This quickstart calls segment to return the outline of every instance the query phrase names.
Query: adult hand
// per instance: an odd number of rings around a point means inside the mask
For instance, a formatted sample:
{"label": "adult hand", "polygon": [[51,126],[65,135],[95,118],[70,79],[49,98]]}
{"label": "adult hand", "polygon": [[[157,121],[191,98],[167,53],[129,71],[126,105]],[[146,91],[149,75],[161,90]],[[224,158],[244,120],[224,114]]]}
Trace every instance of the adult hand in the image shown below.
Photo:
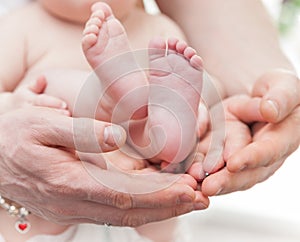
{"label": "adult hand", "polygon": [[229,109],[237,103],[245,105],[253,99],[246,95],[239,95],[228,98],[210,108],[211,124],[209,130],[206,134],[200,141],[198,145],[198,154],[202,154],[202,159],[197,159],[197,155],[194,162],[194,163],[187,172],[200,182],[205,178],[205,174],[212,174],[224,168],[229,157],[249,144],[252,140],[251,131],[247,124],[241,121],[237,115]]}
{"label": "adult hand", "polygon": [[[152,193],[136,195],[117,191],[101,184],[91,176],[76,155],[74,149],[83,152],[103,152],[115,150],[125,142],[125,132],[116,125],[114,130],[110,124],[88,119],[74,119],[45,108],[32,107],[9,112],[0,116],[0,145],[1,149],[0,160],[0,194],[26,207],[35,214],[55,222],[68,224],[87,222],[101,224],[108,223],[123,226],[135,226],[154,221],[158,221],[189,212],[195,209],[205,209],[210,201],[199,192],[195,192],[191,184],[192,180],[185,177],[162,190]],[[143,181],[141,176],[137,182],[141,186],[149,186],[158,184],[168,178],[172,174],[156,174],[156,179]],[[120,179],[119,173],[112,171],[101,170],[102,174],[113,179]],[[115,145],[112,133],[118,138]],[[96,137],[97,145],[91,137]],[[91,130],[95,133],[90,134]]]}
{"label": "adult hand", "polygon": [[[236,153],[236,161],[231,163],[231,159],[226,163],[228,167],[206,178],[203,183],[204,194],[213,195],[223,187],[223,193],[247,188],[271,175],[280,165],[284,161],[280,159],[291,153],[294,148],[299,145],[295,132],[299,131],[299,115],[296,110],[300,100],[299,80],[293,73],[280,70],[274,70],[273,68],[284,68],[288,70],[293,70],[292,66],[281,50],[278,39],[277,33],[261,1],[240,1],[236,0],[224,1],[213,0],[209,1],[190,1],[186,5],[184,1],[176,0],[171,1],[163,0],[156,0],[162,11],[176,21],[182,28],[190,42],[203,58],[206,70],[219,79],[225,88],[225,93],[230,96],[244,94],[262,98],[255,111],[265,121],[274,123],[274,125],[265,125],[259,136],[258,129],[254,128],[255,140],[241,151],[246,151],[243,156]],[[259,168],[252,168],[259,170],[237,172],[244,165],[243,158],[253,157],[252,150],[257,156],[255,162]],[[273,150],[278,159],[272,159],[273,155],[261,147],[255,147],[265,142],[271,132],[274,139],[269,147],[278,148]],[[241,106],[240,116],[249,116],[246,110],[249,110],[247,106]],[[266,160],[273,160],[274,164],[266,167],[259,165],[267,164]],[[255,21],[252,21],[254,12],[256,17]],[[261,121],[261,119],[256,120],[253,117],[253,121]],[[264,75],[267,70],[272,70]],[[260,75],[263,76],[256,82]],[[222,39],[222,45],[220,45],[220,39]],[[249,178],[251,174],[254,178]],[[281,125],[280,120],[285,126]]]}
{"label": "adult hand", "polygon": [[[266,122],[276,123],[281,121],[285,118],[290,115],[293,110],[300,104],[300,83],[299,79],[294,72],[282,69],[275,69],[266,73],[258,79],[253,88],[252,95],[254,97],[261,97],[262,99],[259,108],[262,117]],[[256,117],[256,121],[260,121],[259,117]],[[242,112],[242,110],[238,110]]]}
{"label": "adult hand", "polygon": [[[247,145],[242,146],[233,152],[225,159],[226,167],[206,178],[202,185],[202,190],[204,194],[210,196],[218,194],[225,194],[235,191],[248,189],[256,184],[265,180],[269,177],[282,165],[284,161],[291,153],[297,149],[300,143],[300,106],[296,107],[291,114],[281,121],[275,124],[262,122],[264,119],[261,113],[257,111],[262,102],[258,99],[252,99],[245,102],[240,102],[236,103],[231,106],[231,112],[235,114],[242,121],[250,126],[252,123],[252,141]],[[234,137],[234,132],[230,135]]]}

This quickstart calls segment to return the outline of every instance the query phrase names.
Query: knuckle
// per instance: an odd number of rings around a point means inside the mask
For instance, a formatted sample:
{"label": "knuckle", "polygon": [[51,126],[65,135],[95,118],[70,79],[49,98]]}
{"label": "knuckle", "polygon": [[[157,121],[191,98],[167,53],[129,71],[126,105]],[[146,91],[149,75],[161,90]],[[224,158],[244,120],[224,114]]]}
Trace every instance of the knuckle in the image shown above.
{"label": "knuckle", "polygon": [[[252,182],[246,183],[240,186],[239,190],[242,191],[248,190],[249,189],[253,187],[256,183],[254,181]],[[256,179],[255,180],[257,183]]]}
{"label": "knuckle", "polygon": [[185,204],[185,205],[175,207],[172,211],[170,218],[171,217],[176,217],[188,212],[191,212],[193,209],[193,205],[189,204]]}
{"label": "knuckle", "polygon": [[141,216],[133,215],[132,213],[128,212],[123,215],[121,222],[121,226],[136,227],[140,226],[147,223],[148,222],[146,216]]}
{"label": "knuckle", "polygon": [[111,191],[112,202],[114,206],[120,209],[129,209],[133,208],[133,201],[132,196],[128,193],[122,193],[114,191],[112,193]]}

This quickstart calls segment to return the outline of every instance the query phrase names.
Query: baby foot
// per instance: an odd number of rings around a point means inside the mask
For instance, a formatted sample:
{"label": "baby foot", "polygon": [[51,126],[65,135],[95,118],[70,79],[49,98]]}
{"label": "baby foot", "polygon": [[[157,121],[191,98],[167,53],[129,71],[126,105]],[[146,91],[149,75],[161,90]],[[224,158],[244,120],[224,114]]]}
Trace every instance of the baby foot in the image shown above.
{"label": "baby foot", "polygon": [[195,147],[196,141],[196,130],[199,104],[202,85],[202,59],[197,55],[195,50],[188,46],[185,42],[174,39],[170,39],[166,42],[159,38],[151,41],[149,47],[150,69],[150,74],[149,81],[150,85],[147,128],[150,139],[152,144],[159,152],[155,159],[163,160],[172,163],[177,163],[182,161],[188,157]]}
{"label": "baby foot", "polygon": [[86,25],[82,42],[82,47],[87,60],[100,80],[103,91],[97,112],[97,118],[106,121],[111,121],[118,123],[129,120],[130,118],[137,119],[143,118],[147,116],[148,89],[146,76],[137,63],[131,50],[127,36],[123,26],[114,16],[110,8],[107,4],[99,2],[93,5],[92,10],[92,14]]}

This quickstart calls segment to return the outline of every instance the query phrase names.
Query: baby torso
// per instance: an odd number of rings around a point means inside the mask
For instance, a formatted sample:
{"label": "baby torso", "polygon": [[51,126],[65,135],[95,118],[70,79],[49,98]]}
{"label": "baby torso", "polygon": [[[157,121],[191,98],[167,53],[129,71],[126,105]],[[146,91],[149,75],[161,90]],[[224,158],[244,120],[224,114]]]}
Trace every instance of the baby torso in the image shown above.
{"label": "baby torso", "polygon": [[[24,53],[20,53],[19,58],[24,58],[26,71],[21,80],[12,80],[6,84],[9,90],[14,90],[20,82],[25,83],[32,80],[47,71],[54,69],[76,69],[80,70],[91,71],[82,51],[81,46],[82,31],[85,26],[68,22],[51,15],[41,7],[39,3],[33,3],[25,7],[6,17],[10,23],[13,30],[11,33],[16,35],[20,40],[20,45],[24,44]],[[136,8],[131,14],[123,23],[128,35],[129,40],[133,50],[138,49],[143,49],[147,48],[148,43],[151,38],[158,36],[166,37],[170,36],[182,39],[185,38],[179,28],[170,20],[163,15],[151,16],[145,13],[142,9]],[[15,36],[10,37],[15,39]]]}

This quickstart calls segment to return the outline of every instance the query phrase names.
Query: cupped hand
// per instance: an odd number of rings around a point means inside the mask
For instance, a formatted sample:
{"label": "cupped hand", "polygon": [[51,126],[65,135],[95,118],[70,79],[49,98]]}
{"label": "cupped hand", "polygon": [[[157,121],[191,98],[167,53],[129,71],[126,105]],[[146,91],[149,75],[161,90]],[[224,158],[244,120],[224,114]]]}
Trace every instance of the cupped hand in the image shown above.
{"label": "cupped hand", "polygon": [[266,73],[259,78],[256,82],[253,88],[252,95],[254,97],[258,97],[262,98],[259,108],[261,114],[264,120],[272,123],[276,123],[281,121],[291,114],[294,109],[300,104],[300,81],[298,77],[294,72],[282,69],[275,69]]}
{"label": "cupped hand", "polygon": [[203,181],[202,190],[204,194],[210,196],[218,194],[224,194],[236,191],[248,189],[256,184],[265,180],[271,176],[283,163],[288,156],[297,149],[300,143],[300,107],[296,107],[291,114],[281,121],[273,124],[264,122],[261,113],[256,111],[262,101],[251,99],[246,106],[242,103],[235,103],[231,111],[241,120],[251,126],[252,137],[252,141],[244,147],[242,147],[231,154],[226,161],[226,167],[208,177]]}
{"label": "cupped hand", "polygon": [[246,105],[252,98],[246,95],[239,95],[228,98],[210,108],[210,124],[209,130],[206,134],[200,141],[198,145],[198,158],[195,156],[195,162],[187,172],[199,181],[203,180],[206,174],[212,174],[218,171],[224,167],[228,159],[232,154],[248,145],[252,141],[251,131],[247,124],[240,120],[238,116],[230,110],[237,102],[241,105]]}
{"label": "cupped hand", "polygon": [[[1,148],[0,161],[0,194],[24,206],[37,215],[58,223],[70,224],[87,222],[101,224],[108,223],[121,226],[136,226],[154,221],[158,221],[189,212],[196,209],[205,209],[209,204],[208,198],[193,189],[193,180],[187,176],[156,173],[153,179],[145,179],[128,174],[121,174],[113,170],[93,169],[97,167],[90,163],[81,162],[73,150],[88,153],[95,153],[112,151],[123,145],[125,141],[125,133],[121,127],[90,119],[81,118],[75,119],[65,116],[46,108],[30,107],[9,112],[0,116],[0,144]],[[118,181],[123,184],[134,181],[139,186],[154,187],[177,176],[177,180],[162,189],[142,194],[132,194],[124,191],[120,191],[104,185],[92,174],[86,170],[89,164],[90,171],[98,171],[96,175]]]}

